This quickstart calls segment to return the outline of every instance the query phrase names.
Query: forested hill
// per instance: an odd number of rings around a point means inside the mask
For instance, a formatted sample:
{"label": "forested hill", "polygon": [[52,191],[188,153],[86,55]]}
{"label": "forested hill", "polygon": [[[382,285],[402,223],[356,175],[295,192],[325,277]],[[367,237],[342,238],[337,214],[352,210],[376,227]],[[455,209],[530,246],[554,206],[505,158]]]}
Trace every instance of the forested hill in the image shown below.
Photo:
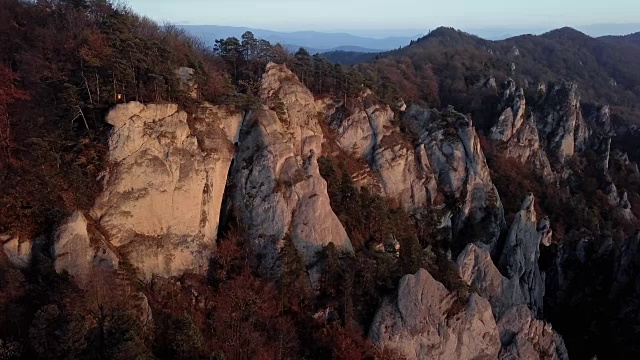
{"label": "forested hill", "polygon": [[636,32],[638,33],[635,33],[623,36],[606,36],[599,38],[602,40],[611,43],[618,43],[620,42],[633,43],[637,45],[640,45],[640,32]]}
{"label": "forested hill", "polygon": [[[475,93],[494,84],[499,84],[509,77],[526,88],[532,89],[548,82],[562,79],[578,82],[584,102],[612,105],[615,119],[636,123],[640,117],[640,48],[637,44],[638,34],[621,37],[592,38],[572,28],[563,28],[540,35],[524,35],[500,41],[490,41],[450,28],[439,28],[402,49],[377,55],[375,59],[371,57],[359,57],[353,54],[330,53],[327,57],[333,61],[350,63],[355,59],[369,61],[362,68],[381,68],[375,71],[382,76],[386,73],[398,87],[398,91],[409,96],[413,100],[421,99],[429,101],[433,96],[420,89],[433,80],[429,74],[435,73],[442,102],[470,112],[475,105],[469,106],[470,102],[466,94]],[[393,75],[399,67],[413,75],[399,80]]]}

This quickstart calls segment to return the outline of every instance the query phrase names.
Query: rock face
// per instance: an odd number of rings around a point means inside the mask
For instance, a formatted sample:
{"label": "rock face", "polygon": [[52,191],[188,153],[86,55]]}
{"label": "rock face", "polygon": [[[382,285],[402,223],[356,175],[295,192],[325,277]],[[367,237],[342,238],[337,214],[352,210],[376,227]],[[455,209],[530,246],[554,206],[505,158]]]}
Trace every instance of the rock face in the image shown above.
{"label": "rock face", "polygon": [[226,183],[227,175],[234,153],[233,141],[242,120],[242,115],[220,108],[204,105],[192,120],[174,104],[144,104],[134,102],[117,106],[107,115],[107,122],[114,126],[109,142],[111,166],[104,180],[104,190],[97,200],[91,214],[105,230],[111,243],[137,267],[147,279],[153,274],[164,276],[176,275],[188,271],[202,271],[208,263],[208,256],[215,246],[221,203]]}
{"label": "rock face", "polygon": [[561,336],[552,329],[551,325],[536,319],[534,314],[530,309],[518,278],[509,278],[502,276],[497,268],[493,263],[487,250],[474,244],[470,244],[459,256],[457,262],[461,277],[468,285],[477,290],[482,297],[489,300],[499,330],[501,342],[500,359],[568,359],[567,351]]}
{"label": "rock face", "polygon": [[316,104],[313,96],[285,66],[269,64],[262,80],[261,98],[265,106],[251,113],[244,125],[233,173],[234,187],[233,196],[236,216],[249,230],[256,249],[263,261],[261,265],[263,270],[270,271],[274,269],[284,240],[288,234],[299,252],[308,263],[313,261],[318,250],[331,242],[344,251],[353,251],[350,241],[341,223],[331,209],[325,180],[320,176],[317,160],[322,150],[323,134],[320,125],[320,106]]}
{"label": "rock face", "polygon": [[435,175],[438,186],[445,195],[457,200],[458,210],[453,222],[454,231],[458,233],[466,226],[474,226],[480,230],[475,239],[484,242],[494,249],[501,231],[504,227],[504,211],[499,196],[490,176],[490,172],[480,145],[479,138],[469,118],[450,109],[442,112],[435,110],[426,110],[414,105],[408,109],[403,121],[416,140],[418,154],[424,154],[423,162],[429,166]]}
{"label": "rock face", "polygon": [[342,150],[366,161],[377,176],[377,181],[382,191],[382,195],[395,200],[407,210],[412,211],[424,207],[433,201],[437,192],[437,184],[427,158],[422,154],[414,149],[413,144],[401,135],[401,131],[395,121],[393,112],[388,106],[379,104],[370,93],[365,93],[359,100],[356,108],[351,115],[332,124],[336,131],[335,140]]}
{"label": "rock face", "polygon": [[569,82],[559,82],[552,87],[547,93],[541,105],[543,111],[537,120],[537,125],[539,130],[539,134],[544,143],[550,158],[554,159],[558,164],[563,164],[566,159],[572,156],[577,152],[584,150],[590,134],[590,131],[582,116],[580,105],[580,98],[577,92],[577,84]]}
{"label": "rock face", "polygon": [[565,360],[569,359],[565,344],[561,336],[552,329],[551,325],[540,320],[535,319],[529,309],[526,306],[522,305],[511,308],[500,320],[498,324],[502,346],[499,357],[500,360],[541,359],[550,359]]}
{"label": "rock face", "polygon": [[640,285],[634,282],[640,272],[640,230],[635,235],[625,241],[616,251],[614,260],[613,277],[613,281],[610,296],[614,298],[624,293],[640,293]]}
{"label": "rock face", "polygon": [[496,123],[491,129],[489,133],[489,138],[500,145],[504,148],[503,154],[509,158],[513,158],[524,164],[532,165],[533,169],[535,170],[546,179],[553,180],[553,173],[547,156],[541,144],[536,125],[536,120],[534,116],[527,116],[527,109],[523,89],[516,90],[516,84],[511,80],[505,85],[507,88],[503,100],[504,111]]}
{"label": "rock face", "polygon": [[425,270],[420,270],[414,275],[407,275],[401,280],[396,300],[386,301],[376,315],[369,335],[373,342],[380,347],[394,349],[408,359],[496,359],[500,350],[500,337],[489,303],[484,299],[473,293],[460,309],[456,308],[456,296],[447,290],[442,284],[438,282]]}
{"label": "rock face", "polygon": [[512,102],[502,113],[496,124],[492,127],[489,138],[493,140],[505,142],[512,138],[521,127],[525,121],[526,109],[526,101],[524,96],[524,92],[521,88],[514,95],[515,89],[515,84],[512,80],[507,86],[507,90],[505,92],[505,102],[511,100]]}
{"label": "rock face", "polygon": [[462,280],[470,286],[477,289],[479,293],[491,303],[494,314],[499,319],[511,308],[516,305],[525,304],[525,299],[520,286],[518,279],[510,279],[503,276],[494,264],[488,251],[485,249],[475,244],[469,244],[459,256],[457,260],[458,269]]}
{"label": "rock face", "polygon": [[531,193],[524,201],[520,210],[516,215],[505,244],[499,263],[500,267],[507,278],[518,281],[525,301],[537,316],[542,316],[543,301],[545,290],[545,277],[538,267],[538,262],[540,255],[540,245],[542,241],[550,236],[550,229],[544,222],[539,225],[534,205],[535,199]]}
{"label": "rock face", "polygon": [[85,216],[81,212],[77,211],[58,229],[51,252],[54,257],[55,268],[57,272],[67,271],[74,279],[81,286],[87,283],[94,268],[115,269],[118,267],[118,258],[104,238],[90,235],[90,227]]}

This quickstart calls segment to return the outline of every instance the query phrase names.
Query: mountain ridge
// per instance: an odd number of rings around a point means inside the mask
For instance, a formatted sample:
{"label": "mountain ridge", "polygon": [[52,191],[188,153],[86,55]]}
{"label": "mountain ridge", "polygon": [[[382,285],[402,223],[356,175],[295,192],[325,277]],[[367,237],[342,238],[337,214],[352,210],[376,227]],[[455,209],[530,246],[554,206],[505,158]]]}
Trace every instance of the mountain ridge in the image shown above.
{"label": "mountain ridge", "polygon": [[206,43],[211,46],[216,39],[232,37],[240,38],[241,34],[247,31],[251,31],[257,37],[275,43],[279,43],[286,47],[294,46],[303,47],[320,52],[338,50],[353,46],[366,49],[371,52],[395,49],[404,46],[418,36],[392,37],[377,38],[371,37],[365,37],[343,33],[327,33],[312,31],[281,32],[269,30],[244,27],[231,27],[212,25],[180,25],[181,28],[202,39]]}

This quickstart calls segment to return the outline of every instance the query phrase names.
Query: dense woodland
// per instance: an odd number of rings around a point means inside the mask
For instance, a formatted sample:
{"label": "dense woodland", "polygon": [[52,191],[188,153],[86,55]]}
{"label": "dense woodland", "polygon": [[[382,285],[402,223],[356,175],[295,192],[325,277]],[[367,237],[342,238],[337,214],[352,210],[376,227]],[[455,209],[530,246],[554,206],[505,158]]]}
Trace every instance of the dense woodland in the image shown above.
{"label": "dense woodland", "polygon": [[[452,105],[461,112],[474,114],[474,118],[482,119],[487,116],[487,109],[483,107],[495,92],[495,84],[499,85],[508,77],[513,78],[519,85],[534,91],[542,84],[563,79],[578,82],[584,103],[595,104],[608,104],[613,107],[614,117],[617,123],[636,123],[640,117],[640,88],[640,67],[637,61],[640,56],[640,47],[637,34],[621,37],[592,38],[571,28],[562,28],[539,36],[524,35],[500,41],[490,41],[450,28],[438,28],[404,48],[380,54],[357,54],[346,52],[337,52],[322,54],[330,60],[346,64],[352,64],[365,73],[375,73],[392,81],[396,88],[410,100],[423,100],[434,106]],[[411,77],[403,77],[410,72]]]}
{"label": "dense woodland", "polygon": [[[539,37],[522,37],[495,44],[449,29],[440,29],[404,49],[352,67],[341,66],[302,49],[291,55],[279,44],[270,44],[247,33],[241,38],[220,39],[212,49],[173,26],[157,24],[107,0],[0,0],[0,233],[11,230],[25,237],[41,237],[45,243],[52,240],[54,229],[71,210],[90,208],[100,188],[97,178],[106,165],[108,125],[103,120],[108,109],[121,101],[175,102],[188,109],[195,101],[182,91],[175,72],[179,67],[193,67],[200,100],[249,110],[255,106],[261,76],[267,62],[286,63],[317,96],[330,96],[347,103],[367,87],[395,110],[403,100],[437,108],[452,105],[471,116],[481,131],[496,115],[500,87],[486,86],[492,77],[500,85],[508,76],[531,86],[576,75],[587,102],[612,104],[622,123],[636,115],[640,80],[634,63],[639,57],[627,57],[627,45],[599,45],[565,29]],[[147,284],[131,280],[125,263],[118,274],[97,274],[89,289],[78,289],[68,276],[56,274],[45,250],[28,271],[13,270],[0,255],[0,359],[211,359],[397,359],[398,355],[373,348],[365,334],[384,297],[395,292],[400,277],[424,267],[448,288],[464,298],[471,290],[462,283],[446,253],[448,243],[427,218],[416,220],[387,200],[352,184],[348,157],[330,156],[319,159],[322,175],[327,181],[331,204],[356,248],[355,257],[344,256],[329,244],[317,260],[325,266],[317,294],[307,286],[305,265],[291,242],[286,242],[281,279],[265,279],[255,271],[243,228],[232,220],[222,225],[218,249],[206,276],[186,275],[178,279],[157,279]],[[550,187],[524,166],[501,156],[499,148],[483,140],[483,147],[510,224],[527,192],[533,192],[539,200],[539,213],[550,216],[557,241],[575,242],[581,229],[610,234],[618,242],[633,233],[633,225],[616,218],[600,189],[610,180],[589,169],[590,155],[569,164],[576,173],[558,188]],[[573,350],[597,335],[578,306],[574,309],[558,306],[549,315]],[[640,179],[624,164],[614,163],[611,170],[615,183],[628,191],[636,216],[640,218]],[[396,234],[401,245],[400,255],[372,249],[389,232]],[[606,305],[606,299],[590,299],[598,310]],[[598,320],[610,326],[605,314],[600,311]],[[612,88],[610,76],[617,78],[618,87]],[[521,55],[511,53],[516,44]],[[517,62],[515,74],[510,63]]]}

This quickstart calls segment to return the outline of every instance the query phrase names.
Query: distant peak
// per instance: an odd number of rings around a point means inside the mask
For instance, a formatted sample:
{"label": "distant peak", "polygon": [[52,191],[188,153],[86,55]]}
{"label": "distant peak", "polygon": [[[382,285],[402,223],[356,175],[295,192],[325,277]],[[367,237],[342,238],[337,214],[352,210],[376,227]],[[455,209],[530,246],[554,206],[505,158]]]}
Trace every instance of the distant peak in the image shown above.
{"label": "distant peak", "polygon": [[456,43],[459,44],[467,44],[476,42],[476,40],[481,40],[481,38],[469,33],[450,27],[439,27],[434,30],[430,31],[427,35],[421,38],[416,41],[417,43],[430,40],[441,41],[446,40],[449,45]]}
{"label": "distant peak", "polygon": [[542,35],[543,37],[554,38],[568,38],[585,37],[589,37],[589,36],[573,28],[569,27],[561,27],[563,28],[556,29],[546,33]]}
{"label": "distant peak", "polygon": [[437,38],[439,37],[458,36],[464,35],[469,36],[474,36],[472,35],[459,30],[452,27],[439,27],[434,30],[429,32],[430,33],[424,37],[427,38]]}

